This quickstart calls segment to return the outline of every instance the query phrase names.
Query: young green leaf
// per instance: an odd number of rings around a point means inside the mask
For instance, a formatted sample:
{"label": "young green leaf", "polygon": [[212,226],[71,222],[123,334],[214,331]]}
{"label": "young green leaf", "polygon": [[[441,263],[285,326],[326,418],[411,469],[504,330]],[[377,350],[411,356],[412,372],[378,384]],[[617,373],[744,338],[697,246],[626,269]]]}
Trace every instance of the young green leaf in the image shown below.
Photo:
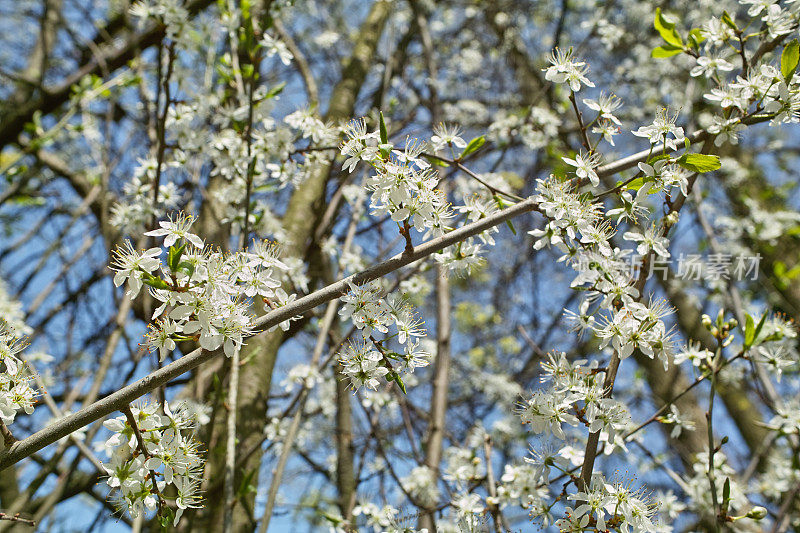
{"label": "young green leaf", "polygon": [[402,379],[399,374],[395,373],[393,377],[393,381],[395,381],[400,388],[404,394],[407,394],[407,391]]}
{"label": "young green leaf", "polygon": [[178,264],[178,268],[175,270],[181,270],[187,273],[187,275],[191,277],[194,273],[195,267],[194,263],[187,261],[182,261]]}
{"label": "young green leaf", "polygon": [[683,52],[683,48],[670,45],[655,47],[651,52],[651,57],[656,58],[668,58]]}
{"label": "young green leaf", "polygon": [[461,155],[460,154],[459,159],[463,159],[467,156],[477,151],[484,145],[485,141],[485,137],[482,135],[471,140],[465,148]]}
{"label": "young green leaf", "polygon": [[282,82],[277,85],[268,91],[264,96],[264,100],[272,99],[279,95],[283,90],[286,85],[286,82]]}
{"label": "young green leaf", "polygon": [[753,337],[753,343],[757,340],[760,333],[762,329],[768,314],[766,311],[762,316],[760,320],[755,329]]}
{"label": "young green leaf", "polygon": [[[645,183],[645,179],[643,177],[639,177],[627,183],[625,186],[626,189],[638,191]],[[623,185],[624,181],[620,180],[616,184],[617,188]]]}
{"label": "young green leaf", "polygon": [[702,34],[700,28],[695,28],[689,31],[689,36],[690,46],[696,50],[699,49],[700,44],[706,39]]}
{"label": "young green leaf", "polygon": [[781,55],[781,73],[786,81],[789,82],[794,74],[800,60],[800,44],[797,39],[794,39],[786,44]]}
{"label": "young green leaf", "polygon": [[182,255],[186,246],[185,242],[179,246],[174,245],[169,248],[168,255],[168,265],[171,270],[175,272],[179,269],[180,261]]}
{"label": "young green leaf", "polygon": [[656,13],[654,21],[654,26],[664,40],[671,45],[683,48],[683,40],[675,29],[674,24],[669,22],[663,15],[660,8],[656,8]]}
{"label": "young green leaf", "polygon": [[657,162],[661,160],[669,159],[672,157],[668,154],[657,154],[647,160],[646,163],[650,165],[654,165]]}
{"label": "young green leaf", "polygon": [[257,490],[253,482],[255,475],[257,471],[254,469],[245,473],[237,489],[237,495],[241,498],[245,498],[249,494],[254,492]]}
{"label": "young green leaf", "polygon": [[726,516],[728,511],[730,500],[730,478],[726,477],[723,487],[723,499],[721,507],[722,513],[723,511]]}
{"label": "young green leaf", "polygon": [[382,144],[388,144],[388,131],[385,122],[384,117],[381,110],[379,113],[380,119],[380,139]]}
{"label": "young green leaf", "polygon": [[676,160],[678,165],[693,172],[702,173],[713,171],[718,169],[722,166],[719,157],[715,155],[697,154],[685,154]]}
{"label": "young green leaf", "polygon": [[146,284],[157,289],[167,290],[171,289],[170,285],[169,285],[163,280],[148,273],[143,272],[142,277],[142,282]]}
{"label": "young green leaf", "polygon": [[431,165],[441,167],[448,167],[451,166],[447,163],[441,160],[434,157],[426,156],[424,156],[425,158]]}
{"label": "young green leaf", "polygon": [[738,28],[734,21],[731,17],[727,11],[723,11],[723,14],[721,20],[734,31],[738,31]]}
{"label": "young green leaf", "polygon": [[748,349],[752,345],[755,338],[755,324],[753,319],[750,314],[746,314],[746,321],[744,339],[744,350]]}

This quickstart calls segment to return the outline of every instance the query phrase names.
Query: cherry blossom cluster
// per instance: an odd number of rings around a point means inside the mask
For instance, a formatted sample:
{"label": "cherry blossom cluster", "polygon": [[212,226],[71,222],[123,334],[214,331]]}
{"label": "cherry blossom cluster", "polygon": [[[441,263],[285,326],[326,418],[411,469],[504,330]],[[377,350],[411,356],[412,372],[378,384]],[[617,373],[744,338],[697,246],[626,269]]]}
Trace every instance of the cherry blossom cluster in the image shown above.
{"label": "cherry blossom cluster", "polygon": [[[634,286],[634,274],[624,259],[630,251],[617,249],[610,241],[617,229],[602,214],[602,207],[585,195],[579,195],[572,183],[552,176],[545,180],[539,180],[537,199],[548,221],[543,229],[535,229],[529,232],[535,239],[534,248],[539,249],[554,244],[564,255],[560,258],[578,271],[571,286],[581,290],[585,296],[579,313],[568,312],[577,332],[592,330],[602,341],[602,346],[612,345],[621,358],[628,357],[636,348],[652,358],[659,356],[666,366],[674,352],[673,335],[662,320],[673,312],[662,300],[653,300],[647,305],[640,302],[639,292]],[[636,251],[642,256],[651,252],[669,258],[668,241],[662,234],[662,227],[651,224],[644,230],[632,230],[624,233],[623,238],[638,243]],[[628,196],[623,208],[609,210],[606,215],[620,215],[635,219],[650,209],[637,203],[642,196],[640,191],[635,198]],[[652,187],[642,185],[645,192]]]}
{"label": "cherry blossom cluster", "polygon": [[[420,339],[427,334],[424,324],[411,304],[401,296],[393,293],[384,299],[379,285],[373,282],[361,285],[350,284],[350,291],[341,298],[342,306],[338,314],[344,319],[349,319],[360,332],[360,338],[349,343],[339,355],[342,371],[350,379],[352,388],[356,390],[363,386],[376,391],[382,377],[395,382],[405,390],[400,372],[413,373],[415,368],[427,366],[431,355],[420,346]],[[386,337],[380,340],[375,338],[376,333],[387,334],[392,325],[396,332],[390,337]],[[395,351],[389,347],[389,341],[394,337],[401,346],[400,351]]]}
{"label": "cherry blossom cluster", "polygon": [[[446,220],[452,217],[445,195],[437,189],[439,177],[428,161],[421,157],[426,147],[425,143],[409,139],[404,148],[396,148],[377,131],[369,132],[363,119],[351,121],[344,129],[346,138],[341,147],[341,153],[347,157],[343,168],[352,172],[359,161],[363,161],[372,166],[375,171],[365,182],[367,189],[372,191],[371,202],[372,213],[381,216],[388,214],[395,222],[404,223],[430,235],[440,235],[446,230]],[[448,131],[439,139],[439,143],[461,145],[464,140]]]}
{"label": "cherry blossom cluster", "polygon": [[[291,299],[281,287],[281,276],[288,268],[278,257],[278,248],[264,241],[254,243],[249,250],[227,255],[206,248],[202,240],[190,231],[193,221],[191,217],[180,214],[158,224],[159,228],[145,233],[146,236],[164,238],[163,246],[137,252],[128,241],[116,252],[112,266],[115,271],[114,282],[117,287],[127,283],[129,297],[136,297],[143,285],[147,285],[150,293],[160,304],[154,311],[147,339],[147,346],[158,351],[161,361],[174,350],[178,341],[195,340],[206,350],[215,350],[221,347],[229,358],[243,344],[243,340],[254,333],[253,318],[250,312],[250,299],[257,297],[263,301],[266,311],[284,305]],[[289,321],[279,325],[288,330]],[[165,254],[167,261],[160,260]]]}
{"label": "cherry blossom cluster", "polygon": [[605,377],[604,369],[599,368],[596,360],[587,365],[587,360],[569,361],[563,352],[557,355],[550,353],[547,361],[542,363],[543,374],[541,382],[549,384],[549,389],[534,391],[532,395],[520,404],[519,413],[523,423],[530,424],[531,430],[536,434],[552,435],[561,440],[567,440],[563,425],[576,426],[583,424],[592,433],[600,431],[600,440],[607,443],[607,449],[609,453],[617,446],[625,448],[620,432],[630,423],[630,415],[626,407],[620,402],[611,398],[604,397],[603,381]]}
{"label": "cherry blossom cluster", "polygon": [[[343,168],[352,173],[359,161],[366,161],[376,172],[367,178],[364,185],[372,192],[371,200],[372,213],[380,216],[388,214],[398,225],[400,233],[406,239],[406,249],[413,247],[409,231],[412,226],[427,237],[439,236],[448,230],[447,221],[454,216],[445,194],[437,188],[441,178],[429,161],[453,161],[460,165],[461,158],[479,148],[484,142],[483,136],[468,143],[462,138],[459,127],[440,124],[435,126],[429,143],[408,137],[404,147],[396,147],[389,142],[382,116],[380,131],[369,132],[364,119],[351,121],[344,129],[346,138],[341,147],[341,153],[346,156]],[[492,234],[499,230],[492,228],[447,248],[435,255],[435,260],[454,273],[468,273],[484,261],[481,255],[484,245],[494,245]],[[472,182],[481,184],[481,189],[474,195],[462,193],[464,204],[457,207],[456,211],[467,215],[468,221],[475,221],[505,206],[497,191],[502,189],[491,182],[506,184],[499,175],[485,175]],[[443,157],[436,154],[449,150],[448,157]],[[469,187],[465,190],[473,191],[475,187]],[[425,151],[430,146],[430,153]]]}
{"label": "cherry blossom cluster", "polygon": [[113,433],[105,442],[104,447],[109,460],[104,465],[109,477],[105,480],[110,488],[118,491],[116,498],[121,509],[129,512],[132,518],[151,511],[157,511],[161,517],[173,512],[172,508],[167,508],[167,498],[174,499],[174,510],[173,525],[177,525],[185,509],[201,507],[201,497],[200,488],[205,459],[200,454],[199,443],[192,435],[196,422],[191,410],[179,403],[174,409],[165,402],[162,413],[157,403],[146,403],[139,406],[131,406],[129,412],[132,416],[134,424],[126,415],[104,421],[104,426]]}
{"label": "cherry blossom cluster", "polygon": [[564,532],[605,531],[615,528],[620,531],[635,531],[646,532],[657,531],[657,517],[658,505],[652,496],[643,489],[635,489],[627,482],[608,483],[601,474],[595,474],[588,488],[570,495],[566,498],[576,503],[566,508],[566,516],[556,521],[556,525]]}
{"label": "cherry blossom cluster", "polygon": [[[701,30],[705,39],[700,53],[695,55],[696,66],[691,71],[692,76],[704,76],[717,82],[714,87],[704,95],[706,100],[717,105],[722,109],[722,113],[714,115],[707,127],[708,132],[716,134],[715,143],[718,147],[727,141],[737,144],[739,134],[744,128],[742,121],[744,115],[761,112],[773,114],[771,125],[798,121],[797,112],[800,106],[799,86],[793,69],[782,73],[783,61],[780,68],[766,62],[748,65],[748,70],[726,80],[726,73],[734,70],[733,64],[738,59],[735,49],[730,46],[745,29],[736,27],[736,22],[729,17],[720,19],[713,17]],[[795,3],[788,6],[766,2],[749,2],[751,6],[747,14],[762,21],[766,26],[771,38],[782,38],[797,29],[800,10]]]}
{"label": "cherry blossom cluster", "polygon": [[4,322],[0,321],[0,420],[7,425],[11,424],[19,411],[23,411],[27,414],[33,413],[38,394],[32,383],[34,378],[26,364],[18,355],[25,346],[25,342],[14,335]]}
{"label": "cherry blossom cluster", "polygon": [[556,48],[548,58],[551,66],[545,69],[545,79],[552,82],[566,84],[572,91],[577,92],[580,90],[582,85],[589,87],[594,87],[594,83],[589,80],[586,76],[588,69],[586,63],[575,58],[572,49],[566,50]]}

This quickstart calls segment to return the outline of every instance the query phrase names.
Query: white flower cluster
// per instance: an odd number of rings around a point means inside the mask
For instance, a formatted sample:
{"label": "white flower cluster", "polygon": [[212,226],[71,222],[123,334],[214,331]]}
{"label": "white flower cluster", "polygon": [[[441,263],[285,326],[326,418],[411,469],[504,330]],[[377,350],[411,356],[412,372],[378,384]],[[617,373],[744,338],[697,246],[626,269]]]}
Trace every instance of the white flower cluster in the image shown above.
{"label": "white flower cluster", "polygon": [[421,465],[413,468],[409,474],[401,480],[403,487],[413,498],[415,503],[428,508],[435,507],[438,501],[439,495],[436,474],[429,466]]}
{"label": "white flower cluster", "polygon": [[[421,155],[425,148],[425,144],[408,138],[404,149],[395,149],[391,143],[382,143],[379,132],[367,132],[366,122],[362,119],[351,121],[344,129],[346,139],[341,147],[341,153],[348,157],[343,167],[351,173],[359,161],[366,161],[377,172],[366,180],[365,185],[372,192],[371,206],[375,215],[389,214],[394,221],[408,223],[418,231],[434,235],[441,235],[446,230],[445,221],[452,217],[445,195],[437,189],[438,175]],[[464,141],[455,134],[442,134],[443,142],[461,145]]]}
{"label": "white flower cluster", "polygon": [[633,489],[629,483],[623,482],[608,483],[601,474],[594,474],[590,485],[586,490],[571,494],[566,498],[576,502],[574,507],[567,507],[566,516],[556,521],[555,525],[565,532],[585,532],[590,522],[594,521],[591,527],[597,531],[605,531],[612,527],[619,531],[648,533],[656,531],[658,505],[650,494],[641,489]]}
{"label": "white flower cluster", "polygon": [[21,410],[28,414],[33,412],[38,394],[32,386],[33,377],[24,361],[17,357],[20,351],[25,347],[25,343],[14,335],[3,322],[0,322],[0,420],[7,425],[13,422],[17,413]]}
{"label": "white flower cluster", "polygon": [[[338,314],[344,319],[350,319],[361,334],[361,338],[348,344],[339,355],[339,360],[343,368],[342,372],[350,378],[353,389],[357,389],[363,386],[376,390],[380,383],[379,379],[385,377],[403,387],[399,371],[411,373],[418,367],[428,366],[430,354],[420,347],[420,338],[426,336],[426,330],[414,307],[404,298],[393,294],[384,299],[379,286],[374,282],[361,285],[350,284],[350,292],[340,298],[343,305]],[[390,339],[378,340],[374,337],[375,332],[387,334],[391,325],[395,325],[397,341],[402,345],[402,353],[387,348],[385,344]]]}
{"label": "white flower cluster", "polygon": [[[112,268],[116,273],[113,280],[117,287],[127,282],[129,296],[136,297],[144,283],[149,286],[151,295],[160,303],[153,315],[157,322],[150,327],[146,342],[151,349],[157,349],[162,360],[176,347],[176,341],[196,339],[205,350],[214,350],[222,347],[229,358],[243,343],[243,339],[254,332],[249,299],[257,296],[263,300],[268,311],[291,300],[280,287],[279,275],[288,268],[278,259],[278,248],[265,242],[255,242],[250,250],[227,255],[204,248],[203,241],[190,231],[193,219],[181,214],[160,223],[160,228],[146,233],[147,236],[163,237],[167,258],[166,264],[161,262],[162,248],[154,248],[141,252],[136,252],[128,242],[116,251]],[[279,325],[284,329],[288,328],[288,321]]]}
{"label": "white flower cluster", "polygon": [[601,347],[611,344],[618,355],[622,359],[627,358],[636,348],[652,359],[658,356],[666,369],[675,351],[674,333],[672,329],[668,330],[662,319],[674,311],[662,300],[652,300],[649,305],[630,300],[626,301],[623,297],[624,305],[612,315],[601,315],[593,328],[595,335],[602,339]]}
{"label": "white flower cluster", "polygon": [[323,123],[315,114],[311,109],[300,109],[284,117],[284,122],[292,128],[298,130],[302,133],[303,138],[311,139],[315,143],[327,144],[336,142],[338,135],[338,131],[329,124]]}
{"label": "white flower cluster", "polygon": [[502,508],[508,506],[520,506],[524,508],[532,508],[541,503],[548,495],[547,489],[540,484],[540,476],[535,465],[523,464],[518,465],[506,464],[497,489],[498,504]]}
{"label": "white flower cluster", "polygon": [[446,465],[444,469],[444,479],[452,482],[462,489],[468,488],[470,484],[483,479],[486,474],[486,467],[483,460],[478,456],[476,451],[477,447],[476,438],[478,432],[472,431],[468,438],[465,447],[453,446],[446,449],[444,455]]}
{"label": "white flower cluster", "polygon": [[[113,489],[118,490],[118,503],[123,510],[127,509],[133,519],[140,514],[157,510],[162,515],[173,510],[165,507],[166,501],[163,493],[171,484],[175,492],[175,506],[173,526],[177,524],[185,509],[200,507],[201,498],[200,489],[204,461],[199,451],[199,442],[195,440],[191,433],[195,426],[195,420],[190,411],[180,404],[173,411],[165,402],[163,414],[159,412],[158,404],[147,403],[138,407],[129,407],[137,428],[132,427],[125,415],[105,421],[104,426],[114,433],[103,445],[109,460],[104,466],[109,476],[106,482]],[[143,442],[138,441],[137,430]]]}
{"label": "white flower cluster", "polygon": [[632,132],[635,136],[647,138],[651,145],[662,143],[673,150],[677,150],[680,143],[684,142],[685,135],[682,127],[676,126],[677,114],[670,114],[669,110],[665,108],[660,108],[656,113],[653,123],[647,126],[643,126]]}
{"label": "white flower cluster", "polygon": [[543,229],[535,229],[527,232],[535,238],[534,248],[538,250],[549,245],[557,246],[562,252],[569,253],[569,248],[578,243],[573,243],[579,234],[601,234],[606,237],[602,239],[594,239],[601,249],[609,254],[611,250],[608,240],[613,235],[613,231],[606,229],[600,217],[600,206],[588,201],[574,190],[573,184],[568,181],[564,181],[552,175],[546,179],[537,179],[537,193],[535,197],[540,209],[548,217],[548,222]]}
{"label": "white flower cluster", "polygon": [[[684,485],[686,494],[691,498],[689,504],[691,509],[697,512],[705,512],[713,507],[713,499],[709,484],[709,453],[705,451],[698,454],[692,466],[692,472],[688,474]],[[711,471],[716,480],[717,501],[723,501],[724,491],[724,481],[727,480],[730,488],[730,509],[747,509],[750,505],[746,494],[748,491],[746,486],[740,480],[735,468],[729,464],[724,452],[718,451],[714,455],[714,465]]]}
{"label": "white flower cluster", "polygon": [[[138,160],[138,165],[134,168],[132,177],[123,186],[123,201],[113,204],[111,211],[111,224],[128,234],[139,233],[155,217],[164,216],[168,211],[177,209],[181,196],[179,189],[173,181],[161,182],[158,189],[158,205],[153,205],[153,188],[156,172],[157,162],[154,156]],[[167,166],[175,166],[171,164]]]}
{"label": "white flower cluster", "polygon": [[[775,125],[788,122],[798,122],[800,107],[800,85],[794,75],[786,79],[779,68],[762,60],[748,66],[747,70],[736,75],[735,79],[725,79],[725,73],[735,71],[734,64],[737,60],[736,51],[739,47],[734,30],[723,20],[713,18],[705,24],[702,33],[706,37],[701,54],[696,57],[696,65],[691,71],[692,76],[702,75],[717,82],[717,86],[704,95],[705,99],[720,106],[722,113],[713,116],[706,130],[715,135],[714,143],[719,146],[728,141],[737,145],[739,133],[745,128],[741,121],[745,115],[761,112],[775,115],[770,124]],[[745,0],[739,3],[750,4],[747,15],[760,18],[772,39],[779,39],[792,32],[796,32],[800,15],[800,7],[795,1],[785,5],[757,0]]]}
{"label": "white flower cluster", "polygon": [[[674,352],[673,332],[666,327],[662,319],[673,311],[662,301],[655,300],[646,305],[637,301],[639,294],[635,287],[630,265],[623,260],[629,252],[613,248],[610,240],[617,231],[601,214],[600,206],[574,191],[572,184],[552,176],[546,180],[539,180],[537,198],[540,207],[549,220],[543,229],[535,229],[529,232],[535,239],[534,248],[539,249],[551,244],[557,246],[565,255],[561,258],[579,272],[572,282],[572,287],[581,289],[585,294],[580,313],[568,313],[576,331],[592,330],[602,341],[602,347],[611,344],[621,358],[627,357],[637,348],[652,358],[659,356],[666,367]],[[661,229],[653,225],[643,232],[631,231],[625,233],[625,239],[638,242],[637,251],[643,255],[652,251],[660,256],[669,257],[668,240],[662,236]],[[638,201],[629,197],[628,215],[635,216],[642,209],[633,205]],[[599,302],[590,314],[589,309],[593,302]],[[606,214],[620,214],[620,211],[611,210]],[[606,313],[594,318],[598,312]]]}
{"label": "white flower cluster", "polygon": [[558,115],[548,108],[540,106],[532,106],[526,115],[521,115],[517,113],[508,111],[506,112],[500,111],[493,117],[494,121],[489,126],[486,138],[502,148],[509,145],[518,138],[524,145],[532,150],[537,150],[546,146],[558,136],[561,119]]}
{"label": "white flower cluster", "polygon": [[567,84],[572,91],[577,92],[581,89],[581,84],[590,87],[594,87],[594,83],[585,76],[588,71],[588,67],[585,62],[576,60],[571,49],[567,50],[556,48],[548,58],[551,66],[545,69],[545,79],[555,83],[562,83]]}
{"label": "white flower cluster", "polygon": [[630,420],[629,412],[621,402],[603,396],[603,381],[606,373],[599,368],[596,360],[586,366],[586,359],[570,362],[563,352],[557,355],[551,353],[548,357],[548,361],[542,363],[543,374],[542,381],[550,384],[549,390],[536,390],[531,397],[521,403],[519,413],[523,423],[530,424],[533,432],[537,434],[553,435],[561,440],[566,440],[563,424],[576,426],[580,423],[587,427],[590,433],[601,432],[601,440],[607,443],[606,450],[609,454],[615,447],[625,447],[620,434]]}
{"label": "white flower cluster", "polygon": [[180,0],[139,0],[131,5],[129,12],[132,16],[138,18],[139,25],[144,25],[148,19],[155,19],[166,28],[169,39],[180,42],[184,46],[190,46],[192,42],[191,39],[191,32],[188,31],[187,24],[192,18],[186,8]]}

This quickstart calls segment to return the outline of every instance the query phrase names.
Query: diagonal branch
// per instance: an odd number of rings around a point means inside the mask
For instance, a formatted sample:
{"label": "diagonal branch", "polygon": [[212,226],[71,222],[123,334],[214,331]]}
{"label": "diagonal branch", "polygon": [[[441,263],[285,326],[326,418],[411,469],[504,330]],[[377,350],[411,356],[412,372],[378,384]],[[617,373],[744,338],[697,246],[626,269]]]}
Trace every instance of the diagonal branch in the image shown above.
{"label": "diagonal branch", "polygon": [[[348,292],[350,284],[362,284],[381,277],[402,267],[429,256],[447,247],[525,213],[538,210],[538,204],[533,198],[524,201],[415,247],[412,253],[404,252],[360,272],[350,276],[266,314],[255,321],[255,327],[268,329],[330,301]],[[106,397],[14,444],[0,455],[0,471],[77,430],[117,410],[173,379],[222,354],[222,350],[208,351],[198,348],[183,357]]]}

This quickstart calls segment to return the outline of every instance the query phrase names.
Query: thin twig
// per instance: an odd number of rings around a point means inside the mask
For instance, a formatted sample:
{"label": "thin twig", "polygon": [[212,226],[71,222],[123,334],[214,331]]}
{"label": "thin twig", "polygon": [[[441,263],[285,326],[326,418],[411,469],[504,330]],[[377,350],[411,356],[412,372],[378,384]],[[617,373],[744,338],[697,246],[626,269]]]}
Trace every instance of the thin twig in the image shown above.
{"label": "thin twig", "polygon": [[0,511],[0,521],[7,521],[25,524],[35,528],[36,522],[33,520],[22,518],[19,513],[12,515],[7,514]]}

